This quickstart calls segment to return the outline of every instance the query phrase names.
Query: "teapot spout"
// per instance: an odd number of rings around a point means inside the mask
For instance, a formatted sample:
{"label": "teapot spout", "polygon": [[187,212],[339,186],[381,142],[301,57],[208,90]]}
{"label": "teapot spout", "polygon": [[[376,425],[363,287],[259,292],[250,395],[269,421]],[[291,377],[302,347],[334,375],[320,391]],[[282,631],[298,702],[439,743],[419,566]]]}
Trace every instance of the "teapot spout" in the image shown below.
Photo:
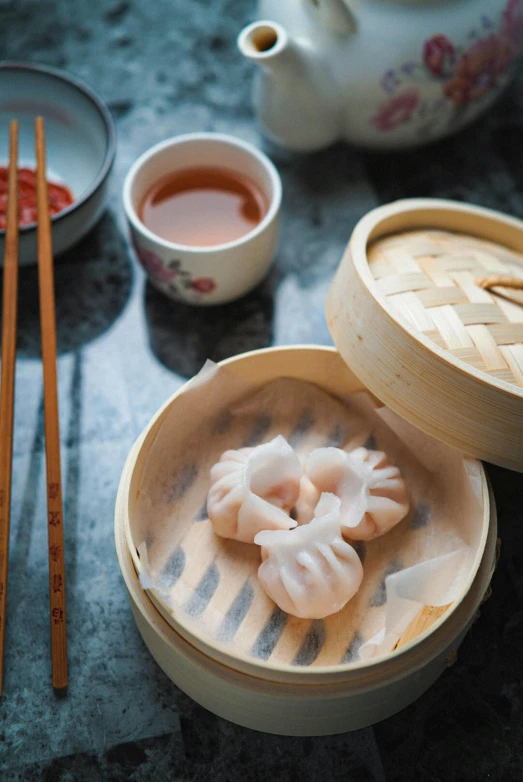
{"label": "teapot spout", "polygon": [[244,57],[260,66],[254,85],[254,103],[258,120],[265,135],[280,145],[296,151],[310,151],[327,146],[337,140],[341,132],[340,100],[336,83],[326,63],[310,45],[292,39],[282,25],[269,21],[260,21],[247,26],[238,36],[238,46]]}
{"label": "teapot spout", "polygon": [[283,25],[268,21],[261,21],[250,24],[241,31],[237,42],[241,53],[249,60],[258,64],[273,67],[277,61],[288,59],[289,36]]}

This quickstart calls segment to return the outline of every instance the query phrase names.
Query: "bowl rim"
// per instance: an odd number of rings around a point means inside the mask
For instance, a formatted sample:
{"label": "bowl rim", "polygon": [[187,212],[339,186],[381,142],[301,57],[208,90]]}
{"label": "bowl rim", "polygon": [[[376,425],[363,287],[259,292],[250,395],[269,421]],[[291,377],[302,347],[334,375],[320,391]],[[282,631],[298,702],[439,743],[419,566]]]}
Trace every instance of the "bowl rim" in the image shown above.
{"label": "bowl rim", "polygon": [[[275,165],[265,153],[249,142],[227,133],[208,131],[197,131],[174,135],[149,147],[134,161],[125,178],[122,190],[122,200],[127,219],[134,231],[141,233],[149,241],[169,251],[211,256],[216,253],[238,248],[254,240],[277,218],[281,210],[282,194],[282,185],[281,178]],[[239,149],[256,160],[269,176],[273,190],[266,213],[258,224],[246,233],[234,240],[214,245],[188,245],[167,240],[150,230],[141,219],[132,201],[131,192],[136,177],[156,156],[173,147],[206,142],[215,142],[221,145]]]}
{"label": "bowl rim", "polygon": [[[81,93],[91,102],[101,118],[105,129],[106,140],[104,157],[102,163],[89,187],[85,190],[81,197],[74,199],[70,205],[51,217],[51,225],[57,223],[90,199],[107,177],[114,162],[116,151],[116,130],[113,118],[106,104],[96,91],[80,78],[70,73],[51,66],[36,64],[13,60],[0,60],[0,71],[21,71],[36,72],[67,83]],[[19,227],[19,234],[27,234],[36,229],[37,222]],[[0,237],[5,236],[5,229],[0,229]]]}

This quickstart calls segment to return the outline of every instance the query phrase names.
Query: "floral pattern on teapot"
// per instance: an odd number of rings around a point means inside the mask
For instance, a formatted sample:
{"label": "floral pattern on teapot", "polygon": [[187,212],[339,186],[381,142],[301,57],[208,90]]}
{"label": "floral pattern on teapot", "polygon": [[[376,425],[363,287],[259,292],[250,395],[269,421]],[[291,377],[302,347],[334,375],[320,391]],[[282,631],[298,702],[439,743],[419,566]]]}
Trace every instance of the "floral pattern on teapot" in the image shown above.
{"label": "floral pattern on teapot", "polygon": [[[418,131],[420,137],[429,137],[436,125],[440,128],[442,120],[450,130],[453,124],[460,122],[469,105],[484,97],[507,76],[509,67],[514,63],[523,39],[523,0],[508,0],[497,31],[490,16],[483,15],[479,23],[479,29],[471,30],[468,37],[470,44],[467,48],[456,46],[448,36],[436,33],[424,41],[419,62],[406,62],[396,68],[387,70],[381,80],[381,87],[389,97],[381,103],[376,113],[370,118],[370,124],[379,131],[386,133],[412,120],[422,121]],[[416,83],[426,83],[428,77],[441,85],[437,95],[430,98],[423,96]]]}

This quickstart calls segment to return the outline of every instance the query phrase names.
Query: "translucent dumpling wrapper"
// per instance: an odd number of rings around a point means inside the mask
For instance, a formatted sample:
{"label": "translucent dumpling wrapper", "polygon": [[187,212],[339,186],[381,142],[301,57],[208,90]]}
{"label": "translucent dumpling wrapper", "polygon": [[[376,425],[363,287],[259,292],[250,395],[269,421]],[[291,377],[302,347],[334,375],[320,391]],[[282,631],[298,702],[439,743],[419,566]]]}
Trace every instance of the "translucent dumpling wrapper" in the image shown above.
{"label": "translucent dumpling wrapper", "polygon": [[252,543],[256,534],[262,530],[290,530],[298,524],[288,514],[298,498],[303,470],[299,458],[284,437],[280,435],[269,442],[258,446],[226,451],[211,469],[211,482],[207,502],[207,511],[216,533],[223,537]]}
{"label": "translucent dumpling wrapper", "polygon": [[262,562],[258,571],[258,576],[266,592],[283,611],[301,618],[322,618],[340,611],[359,589],[363,576],[363,567],[356,551],[341,536],[340,499],[332,494],[325,493],[321,496],[312,521],[292,531],[264,531],[257,534],[254,542],[262,547]]}
{"label": "translucent dumpling wrapper", "polygon": [[307,476],[320,492],[332,492],[341,498],[342,534],[351,539],[368,541],[386,533],[403,519],[409,511],[409,499],[406,484],[398,468],[392,464],[384,452],[371,450],[361,447],[349,452],[336,448],[328,447],[314,450],[307,459],[305,468]]}

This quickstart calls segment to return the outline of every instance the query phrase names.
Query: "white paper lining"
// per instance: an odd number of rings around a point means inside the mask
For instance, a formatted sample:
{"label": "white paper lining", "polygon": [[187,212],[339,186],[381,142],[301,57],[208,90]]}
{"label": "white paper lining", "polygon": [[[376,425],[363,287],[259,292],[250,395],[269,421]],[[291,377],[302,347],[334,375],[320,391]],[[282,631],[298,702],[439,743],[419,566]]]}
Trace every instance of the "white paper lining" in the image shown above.
{"label": "white paper lining", "polygon": [[[442,606],[454,601],[471,573],[480,539],[482,514],[479,464],[420,432],[384,407],[376,410],[367,393],[353,394],[344,405],[312,384],[282,379],[254,391],[231,372],[208,362],[166,415],[147,458],[132,524],[142,566],[141,582],[144,589],[154,589],[169,605],[175,620],[240,654],[281,662],[310,661],[306,664],[322,665],[376,657],[390,651],[424,605]],[[350,448],[362,445],[371,434],[405,474],[413,507],[408,519],[383,537],[366,544],[365,575],[359,594],[341,611],[319,625],[292,617],[282,618],[283,628],[276,639],[267,636],[268,657],[260,639],[274,617],[274,605],[261,591],[255,574],[260,561],[257,546],[217,539],[208,520],[198,520],[209,485],[208,471],[224,449],[242,447],[258,426],[262,442],[274,437],[277,423],[287,427],[287,434],[302,458],[339,428],[340,445]],[[234,597],[239,602],[242,592],[253,592],[248,608],[234,629]],[[315,653],[300,653],[317,634]],[[234,630],[230,638],[222,629],[228,622]]]}

